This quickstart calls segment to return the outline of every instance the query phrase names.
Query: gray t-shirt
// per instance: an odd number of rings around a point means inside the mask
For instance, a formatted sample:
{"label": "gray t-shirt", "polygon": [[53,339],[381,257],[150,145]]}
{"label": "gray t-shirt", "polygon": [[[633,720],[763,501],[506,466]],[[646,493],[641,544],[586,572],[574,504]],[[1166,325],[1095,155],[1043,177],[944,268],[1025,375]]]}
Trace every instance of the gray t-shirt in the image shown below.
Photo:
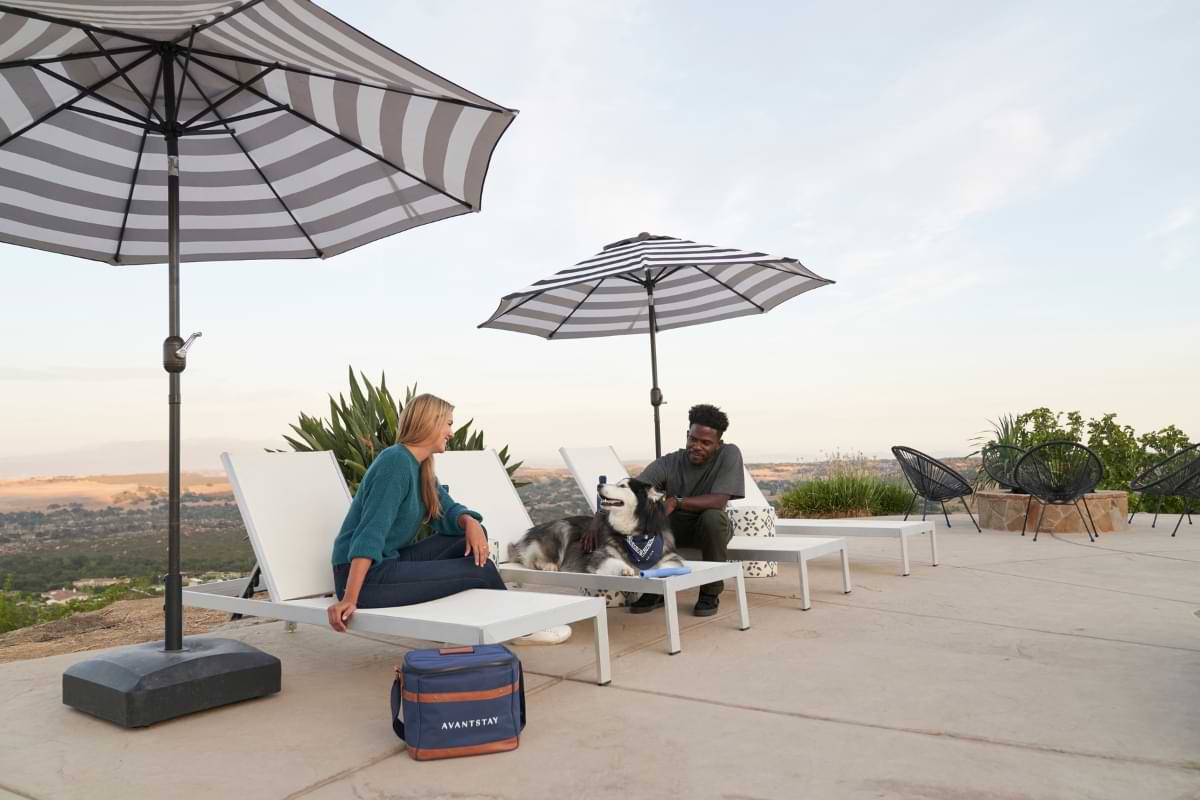
{"label": "gray t-shirt", "polygon": [[691,464],[685,448],[664,455],[647,466],[636,479],[652,485],[671,496],[691,497],[709,494],[727,495],[734,499],[744,498],[744,470],[742,456],[736,444],[725,443],[709,461],[699,465]]}

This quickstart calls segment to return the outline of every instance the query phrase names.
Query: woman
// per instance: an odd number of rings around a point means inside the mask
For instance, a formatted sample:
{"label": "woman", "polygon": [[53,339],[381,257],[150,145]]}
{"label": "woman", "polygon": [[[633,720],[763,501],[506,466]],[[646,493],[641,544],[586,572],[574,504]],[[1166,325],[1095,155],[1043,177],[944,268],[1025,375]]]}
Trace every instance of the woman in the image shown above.
{"label": "woman", "polygon": [[[336,631],[343,631],[356,609],[409,605],[433,600],[473,588],[504,590],[505,586],[494,564],[489,559],[489,547],[479,514],[452,500],[445,487],[439,485],[433,470],[433,454],[444,452],[453,432],[452,405],[432,395],[424,394],[411,399],[398,420],[397,443],[381,451],[366,472],[334,544],[332,558],[338,602],[328,608],[329,623]],[[435,535],[414,543],[422,523],[428,524]]]}

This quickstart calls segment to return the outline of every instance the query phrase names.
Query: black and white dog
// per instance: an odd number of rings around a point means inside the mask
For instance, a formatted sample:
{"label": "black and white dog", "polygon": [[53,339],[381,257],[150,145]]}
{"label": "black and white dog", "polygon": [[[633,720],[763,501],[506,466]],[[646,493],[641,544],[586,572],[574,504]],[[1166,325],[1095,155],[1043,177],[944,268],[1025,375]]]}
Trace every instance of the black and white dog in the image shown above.
{"label": "black and white dog", "polygon": [[[610,575],[637,576],[641,570],[682,566],[683,562],[676,552],[662,493],[645,483],[632,479],[625,479],[615,484],[600,484],[597,489],[600,500],[599,518],[577,516],[533,526],[521,540],[509,546],[509,559],[529,568],[548,571],[568,571]],[[594,523],[598,521],[595,548],[591,553],[584,553],[580,541]],[[614,597],[606,592],[611,606]]]}

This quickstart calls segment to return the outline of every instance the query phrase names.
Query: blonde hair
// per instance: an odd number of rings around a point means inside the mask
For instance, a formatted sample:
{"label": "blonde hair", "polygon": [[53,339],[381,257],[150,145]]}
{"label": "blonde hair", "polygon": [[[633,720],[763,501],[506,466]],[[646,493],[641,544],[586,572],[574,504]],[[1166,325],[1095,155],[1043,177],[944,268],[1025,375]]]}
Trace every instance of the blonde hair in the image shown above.
{"label": "blonde hair", "polygon": [[[446,401],[431,394],[422,394],[415,397],[404,407],[397,424],[397,443],[406,445],[423,444],[434,438],[451,417],[454,407]],[[423,522],[428,523],[442,514],[432,455],[420,464],[420,494],[426,508],[426,515]]]}

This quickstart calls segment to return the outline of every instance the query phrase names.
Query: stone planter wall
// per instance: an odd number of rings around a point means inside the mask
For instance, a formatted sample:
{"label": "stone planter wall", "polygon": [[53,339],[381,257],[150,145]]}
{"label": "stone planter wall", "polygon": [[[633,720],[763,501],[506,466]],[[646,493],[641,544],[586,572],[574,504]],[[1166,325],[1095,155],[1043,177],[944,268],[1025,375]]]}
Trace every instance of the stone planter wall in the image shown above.
{"label": "stone planter wall", "polygon": [[[997,491],[982,491],[975,494],[980,527],[993,530],[1022,531],[1029,495]],[[1128,531],[1128,495],[1122,491],[1100,491],[1086,495],[1081,504],[1086,503],[1092,519],[1100,533]],[[1044,507],[1035,499],[1029,507],[1028,533],[1034,531],[1043,513],[1041,528],[1043,532],[1066,533],[1085,533],[1079,513],[1074,505]]]}

